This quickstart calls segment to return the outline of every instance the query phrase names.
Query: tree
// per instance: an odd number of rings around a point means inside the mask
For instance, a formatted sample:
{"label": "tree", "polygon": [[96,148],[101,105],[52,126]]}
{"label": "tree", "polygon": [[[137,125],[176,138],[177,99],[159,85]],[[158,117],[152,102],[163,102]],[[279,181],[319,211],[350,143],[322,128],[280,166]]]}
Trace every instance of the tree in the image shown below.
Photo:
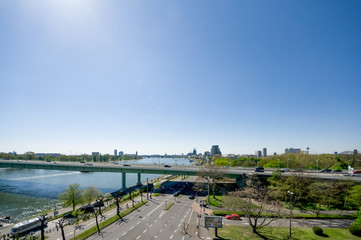
{"label": "tree", "polygon": [[245,188],[244,190],[235,192],[230,192],[224,200],[224,205],[228,208],[234,211],[240,211],[244,212],[246,218],[249,224],[252,229],[253,233],[260,235],[259,230],[267,226],[272,222],[278,218],[276,217],[281,217],[280,210],[281,212],[281,206],[279,202],[273,200],[269,197],[267,188],[262,187],[260,188]]}
{"label": "tree", "polygon": [[349,197],[347,198],[349,203],[355,207],[360,207],[361,205],[361,185],[354,185],[349,193]]}
{"label": "tree", "polygon": [[62,238],[64,240],[65,240],[64,226],[68,223],[68,220],[64,218],[61,218],[57,223],[61,230]]}
{"label": "tree", "polygon": [[102,193],[97,189],[93,186],[91,186],[87,188],[83,191],[82,198],[83,196],[83,201],[88,204],[92,204],[90,203],[95,200],[99,197],[102,196]]}
{"label": "tree", "polygon": [[321,210],[321,206],[324,205],[329,205],[331,196],[332,196],[332,187],[330,184],[322,182],[314,182],[316,183],[312,183],[309,187],[309,194],[310,200],[314,202],[315,206],[315,212],[318,217]]}
{"label": "tree", "polygon": [[[213,194],[213,198],[215,199],[215,193],[216,181],[224,178],[224,169],[216,166],[211,165],[209,166],[204,167],[198,172],[197,176],[198,175],[205,179],[209,185],[209,186],[212,190]],[[210,199],[209,198],[210,193],[208,193],[208,203]]]}
{"label": "tree", "polygon": [[68,188],[67,189],[66,188],[64,193],[60,193],[58,198],[62,203],[63,207],[73,206],[72,207],[74,212],[76,205],[82,203],[82,194],[80,189],[80,185],[77,183],[73,183],[75,184],[70,184]]}
{"label": "tree", "polygon": [[308,194],[310,182],[309,178],[305,177],[302,172],[293,172],[291,176],[286,177],[282,176],[280,172],[276,172],[272,177],[267,180],[271,183],[269,187],[273,192],[269,194],[279,200],[287,201],[288,196],[287,191],[290,191],[294,193],[293,198],[293,204],[297,204],[299,202],[303,201],[307,201]]}
{"label": "tree", "polygon": [[44,229],[47,221],[47,214],[43,214],[39,216],[39,219],[41,223],[40,230],[41,228],[41,240],[44,240],[45,238],[45,233]]}

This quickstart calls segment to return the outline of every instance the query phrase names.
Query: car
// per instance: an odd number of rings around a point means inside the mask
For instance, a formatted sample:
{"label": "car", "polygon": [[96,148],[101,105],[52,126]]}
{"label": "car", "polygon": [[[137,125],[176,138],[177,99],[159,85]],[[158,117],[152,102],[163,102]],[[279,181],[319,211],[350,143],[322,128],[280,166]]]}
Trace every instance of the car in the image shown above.
{"label": "car", "polygon": [[22,160],[17,160],[17,162],[22,162]]}
{"label": "car", "polygon": [[335,169],[333,170],[331,171],[336,173],[337,172],[342,172],[342,170],[340,169]]}
{"label": "car", "polygon": [[226,215],[226,219],[233,220],[240,220],[240,215],[236,214],[228,214],[230,215]]}
{"label": "car", "polygon": [[80,161],[80,163],[85,163],[85,161]]}
{"label": "car", "polygon": [[332,172],[332,170],[330,169],[325,168],[327,169],[321,169],[320,172]]}
{"label": "car", "polygon": [[264,167],[256,167],[255,170],[255,172],[264,172]]}
{"label": "car", "polygon": [[189,196],[189,199],[195,199],[195,196],[193,194]]}
{"label": "car", "polygon": [[179,196],[181,193],[180,191],[176,191],[173,195],[175,197]]}
{"label": "car", "polygon": [[355,170],[354,172],[353,170],[351,176],[360,177],[361,175],[361,171],[359,170]]}
{"label": "car", "polygon": [[164,165],[164,167],[166,167],[170,168],[172,166],[168,165]]}
{"label": "car", "polygon": [[279,171],[283,172],[287,172],[291,171],[287,168],[284,168]]}
{"label": "car", "polygon": [[46,160],[46,162],[51,162],[51,160]]}
{"label": "car", "polygon": [[123,164],[123,166],[130,166],[130,164]]}
{"label": "car", "polygon": [[90,163],[86,163],[85,165],[92,166],[94,164]]}

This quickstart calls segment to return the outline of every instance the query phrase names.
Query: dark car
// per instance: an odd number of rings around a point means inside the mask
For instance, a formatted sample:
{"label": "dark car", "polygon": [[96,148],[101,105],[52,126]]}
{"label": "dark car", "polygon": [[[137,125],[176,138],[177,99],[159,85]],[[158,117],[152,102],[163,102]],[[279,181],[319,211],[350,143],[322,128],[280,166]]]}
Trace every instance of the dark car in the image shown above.
{"label": "dark car", "polygon": [[169,167],[170,168],[172,166],[168,165],[164,165],[164,167]]}
{"label": "dark car", "polygon": [[340,169],[336,169],[332,170],[332,172],[342,172],[342,170]]}
{"label": "dark car", "polygon": [[123,164],[123,166],[130,166],[130,164]]}
{"label": "dark car", "polygon": [[264,172],[264,167],[256,167],[255,170],[255,172]]}
{"label": "dark car", "polygon": [[84,212],[85,213],[90,213],[94,212],[94,206],[92,205],[85,205],[87,206],[83,206],[79,208],[79,210]]}
{"label": "dark car", "polygon": [[195,199],[195,196],[194,195],[190,195],[189,198],[190,199]]}
{"label": "dark car", "polygon": [[330,169],[321,169],[320,172],[332,172],[332,170]]}
{"label": "dark car", "polygon": [[80,161],[80,163],[85,163],[85,161]]}

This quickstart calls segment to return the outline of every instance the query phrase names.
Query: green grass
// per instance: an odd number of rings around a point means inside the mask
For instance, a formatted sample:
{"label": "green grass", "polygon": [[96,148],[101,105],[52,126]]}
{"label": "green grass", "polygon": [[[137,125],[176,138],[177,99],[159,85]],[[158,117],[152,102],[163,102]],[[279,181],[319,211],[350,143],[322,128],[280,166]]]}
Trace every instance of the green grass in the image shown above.
{"label": "green grass", "polygon": [[[261,238],[261,237],[253,233],[250,227],[244,226],[227,226],[223,225],[223,228],[218,228],[218,234],[219,238],[213,238],[215,239],[244,240],[253,240],[262,239],[279,240],[288,239],[289,235],[289,228],[273,227],[269,227],[265,228],[260,231],[265,238]],[[325,235],[324,237],[318,236],[313,233],[312,228],[292,228],[292,239],[303,240],[321,240],[319,239],[346,240],[361,239],[361,238],[353,235],[347,229],[335,228],[322,228]]]}
{"label": "green grass", "polygon": [[169,205],[165,207],[164,210],[168,210],[174,203],[173,202],[169,204],[167,204]]}
{"label": "green grass", "polygon": [[[337,215],[325,214],[319,215],[317,218],[316,214],[295,214],[291,216],[293,217],[291,218],[306,219],[356,219],[355,215]],[[223,216],[234,213],[237,214],[238,214],[243,217],[244,216],[245,216],[244,212],[236,211],[213,211],[212,215],[219,216]],[[289,217],[288,215],[284,216],[284,217],[288,218]]]}
{"label": "green grass", "polygon": [[[214,207],[219,207],[219,203],[221,203],[223,205],[224,198],[226,198],[226,196],[222,196],[216,195],[214,199],[212,194],[209,198],[209,205],[216,206]],[[206,200],[208,203],[208,197],[207,195]]]}
{"label": "green grass", "polygon": [[160,195],[160,193],[154,193],[153,196],[156,197]]}
{"label": "green grass", "polygon": [[[74,240],[82,240],[87,238],[96,233],[97,233],[97,227],[95,226],[81,233],[73,238],[70,239]],[[104,221],[99,223],[99,228],[100,230],[105,228],[106,227],[119,220],[121,218],[117,215],[114,216]],[[121,217],[123,217],[127,215],[143,205],[147,203],[147,201],[143,201],[145,202],[141,202],[137,203],[134,207],[131,207],[125,210],[120,213]]]}

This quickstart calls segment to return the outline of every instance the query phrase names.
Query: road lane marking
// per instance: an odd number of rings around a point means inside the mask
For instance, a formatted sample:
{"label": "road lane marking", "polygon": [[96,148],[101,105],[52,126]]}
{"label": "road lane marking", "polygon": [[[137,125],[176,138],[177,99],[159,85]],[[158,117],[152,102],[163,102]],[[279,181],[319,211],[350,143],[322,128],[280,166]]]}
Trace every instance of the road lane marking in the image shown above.
{"label": "road lane marking", "polygon": [[177,229],[173,231],[175,232],[176,234]]}
{"label": "road lane marking", "polygon": [[177,226],[180,227],[181,223]]}
{"label": "road lane marking", "polygon": [[149,228],[153,227],[152,226],[152,224],[148,226],[150,227]]}
{"label": "road lane marking", "polygon": [[147,229],[146,229],[142,232],[145,233],[147,232]]}
{"label": "road lane marking", "polygon": [[121,235],[123,236],[127,234],[127,232],[125,232]]}
{"label": "road lane marking", "polygon": [[160,231],[161,233],[163,231],[163,227]]}
{"label": "road lane marking", "polygon": [[139,221],[137,224],[139,224],[141,222]]}
{"label": "road lane marking", "polygon": [[137,240],[140,238],[140,234],[136,239]]}
{"label": "road lane marking", "polygon": [[135,227],[133,226],[129,229],[131,230]]}
{"label": "road lane marking", "polygon": [[158,220],[153,221],[156,223]]}
{"label": "road lane marking", "polygon": [[174,238],[173,237],[173,235],[171,235],[170,239]]}

